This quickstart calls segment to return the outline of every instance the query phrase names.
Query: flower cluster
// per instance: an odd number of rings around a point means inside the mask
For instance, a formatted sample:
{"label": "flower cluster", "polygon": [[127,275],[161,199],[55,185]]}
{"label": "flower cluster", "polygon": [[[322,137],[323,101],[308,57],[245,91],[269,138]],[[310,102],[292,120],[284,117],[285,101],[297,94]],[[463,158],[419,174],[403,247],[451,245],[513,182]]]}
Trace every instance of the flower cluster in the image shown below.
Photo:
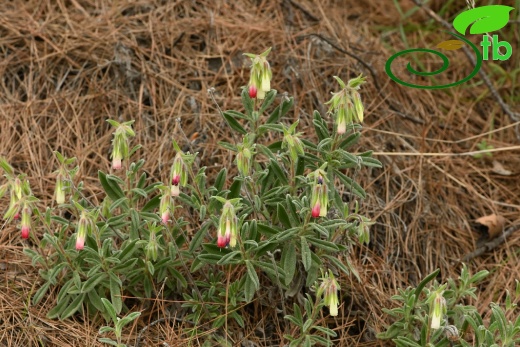
{"label": "flower cluster", "polygon": [[149,238],[149,240],[145,248],[147,258],[148,258],[154,261],[157,261],[158,255],[159,245],[157,241],[157,235],[155,232],[151,232]]}
{"label": "flower cluster", "polygon": [[77,158],[65,158],[59,151],[53,151],[60,164],[59,169],[55,173],[57,174],[56,178],[56,182],[54,195],[56,202],[60,205],[65,203],[66,195],[70,191],[72,178],[76,173],[80,167],[76,167],[70,170],[68,168]]}
{"label": "flower cluster", "polygon": [[0,187],[0,198],[9,190],[10,198],[9,206],[3,217],[7,222],[14,220],[19,220],[21,215],[21,223],[20,227],[21,231],[21,235],[23,239],[28,239],[30,235],[31,225],[31,217],[34,207],[34,203],[39,200],[33,196],[28,182],[23,175],[14,176],[14,169],[9,165],[5,159],[0,158],[0,166],[3,170],[8,182],[1,186]]}
{"label": "flower cluster", "polygon": [[179,187],[187,185],[186,164],[184,158],[184,153],[181,151],[177,151],[173,164],[171,168],[170,178],[171,182],[171,196],[179,196],[180,192]]}
{"label": "flower cluster", "polygon": [[430,310],[431,328],[434,329],[439,329],[441,325],[441,321],[446,313],[446,301],[443,295],[442,289],[432,293],[429,298],[431,302]]}
{"label": "flower cluster", "polygon": [[164,224],[168,223],[170,219],[170,215],[173,214],[174,208],[174,206],[171,191],[172,190],[167,187],[164,187],[160,188],[162,191],[162,196],[160,202],[159,209],[159,213],[161,217],[161,219]]}
{"label": "flower cluster", "polygon": [[298,156],[302,156],[304,153],[303,144],[300,138],[301,133],[295,133],[297,125],[300,124],[298,120],[289,127],[284,126],[283,130],[284,134],[282,145],[282,148],[286,148],[289,149],[289,154],[292,161],[296,163]]}
{"label": "flower cluster", "polygon": [[324,304],[329,307],[329,311],[331,316],[337,316],[338,314],[339,299],[338,298],[338,291],[341,289],[333,274],[329,269],[329,272],[322,278],[322,282],[317,292],[317,296],[319,297],[323,295],[324,300]]}
{"label": "flower cluster", "polygon": [[217,247],[224,248],[228,245],[234,247],[237,242],[237,238],[238,220],[235,209],[234,203],[236,199],[231,200],[227,200],[225,201],[220,219],[219,226],[217,234]]}
{"label": "flower cluster", "polygon": [[361,85],[365,82],[365,78],[360,75],[356,78],[349,80],[348,84],[345,84],[339,77],[335,76],[334,77],[343,89],[338,92],[334,93],[330,101],[325,104],[330,104],[329,113],[331,113],[335,116],[336,130],[338,134],[345,134],[347,125],[355,121],[360,123],[363,122],[364,114],[364,109],[359,92],[358,91]]}
{"label": "flower cluster", "polygon": [[360,220],[357,228],[358,236],[360,243],[362,243],[369,244],[370,240],[370,226],[376,223],[374,222],[373,222],[369,219],[365,217],[361,216],[360,215]]}
{"label": "flower cluster", "polygon": [[253,154],[254,154],[253,147],[249,137],[245,136],[242,144],[237,144],[238,153],[236,157],[236,162],[239,173],[244,177],[249,176]]}
{"label": "flower cluster", "polygon": [[28,239],[31,227],[31,209],[27,203],[24,203],[24,206],[22,210],[21,231],[21,235],[23,239]]}
{"label": "flower cluster", "polygon": [[98,214],[98,211],[95,210],[90,212],[83,208],[78,204],[75,205],[81,210],[81,214],[78,222],[76,228],[77,228],[76,241],[76,250],[83,250],[86,238],[90,234],[98,230],[97,229],[96,222]]}
{"label": "flower cluster", "polygon": [[324,217],[327,215],[328,202],[328,191],[326,177],[326,173],[324,169],[326,165],[325,163],[324,166],[309,174],[309,177],[313,179],[312,189],[311,204],[311,213],[313,218]]}
{"label": "flower cluster", "polygon": [[23,196],[22,181],[20,177],[12,178],[12,176],[6,173],[8,181],[3,187],[1,196],[5,193],[8,188],[10,191],[10,201],[8,209],[5,214],[4,217],[5,220],[10,221],[13,219],[18,220],[20,217],[20,211],[22,210],[23,200]]}
{"label": "flower cluster", "polygon": [[134,137],[135,133],[132,128],[131,125],[134,121],[120,123],[113,120],[107,120],[110,124],[116,128],[112,142],[113,143],[112,156],[112,167],[114,170],[118,170],[122,168],[122,160],[128,158],[130,153],[129,148],[129,144],[128,137]]}
{"label": "flower cluster", "polygon": [[66,192],[64,183],[64,179],[62,174],[58,174],[56,180],[55,192],[54,195],[57,203],[62,205],[65,201],[65,196]]}
{"label": "flower cluster", "polygon": [[271,90],[270,84],[272,76],[272,72],[269,64],[266,58],[272,49],[270,48],[258,55],[247,53],[243,54],[247,56],[252,60],[250,81],[249,82],[249,96],[252,98],[256,98],[262,101],[265,97],[265,94]]}
{"label": "flower cluster", "polygon": [[159,242],[162,237],[161,232],[162,229],[160,225],[156,225],[156,222],[152,223],[148,222],[147,224],[147,228],[149,231],[149,238],[148,242],[145,247],[146,257],[154,261],[157,261],[159,252],[162,248]]}
{"label": "flower cluster", "polygon": [[159,213],[163,224],[167,224],[170,220],[175,208],[173,197],[178,197],[180,194],[180,187],[187,185],[187,178],[185,156],[186,156],[175,143],[173,148],[177,149],[177,153],[172,164],[170,172],[170,186],[168,187],[163,186],[159,188],[162,192],[159,209]]}

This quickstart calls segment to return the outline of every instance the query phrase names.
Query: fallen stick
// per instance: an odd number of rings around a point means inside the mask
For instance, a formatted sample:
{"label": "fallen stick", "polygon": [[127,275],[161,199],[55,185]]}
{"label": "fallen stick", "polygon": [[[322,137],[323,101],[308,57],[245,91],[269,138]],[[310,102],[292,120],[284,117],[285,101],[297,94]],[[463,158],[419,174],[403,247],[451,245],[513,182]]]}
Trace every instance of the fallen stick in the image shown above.
{"label": "fallen stick", "polygon": [[505,230],[501,235],[494,239],[482,244],[474,251],[466,255],[462,260],[462,262],[467,262],[478,256],[482,255],[484,253],[494,249],[500,245],[505,242],[505,241],[511,234],[520,229],[520,225],[514,225]]}

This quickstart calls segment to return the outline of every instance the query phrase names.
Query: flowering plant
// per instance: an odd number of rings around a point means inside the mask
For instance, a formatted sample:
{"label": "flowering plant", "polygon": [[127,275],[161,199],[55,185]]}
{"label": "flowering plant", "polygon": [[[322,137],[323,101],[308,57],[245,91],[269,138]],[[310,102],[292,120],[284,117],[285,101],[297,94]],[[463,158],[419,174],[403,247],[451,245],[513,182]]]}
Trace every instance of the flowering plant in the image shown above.
{"label": "flowering plant", "polygon": [[436,270],[422,280],[416,288],[410,287],[401,290],[392,298],[401,304],[390,310],[384,311],[395,319],[387,330],[379,335],[379,339],[392,339],[398,347],[423,347],[460,346],[464,347],[477,346],[499,346],[510,347],[517,346],[520,341],[520,317],[513,322],[507,320],[506,314],[513,313],[517,306],[512,299],[520,299],[520,284],[518,280],[514,297],[507,290],[505,303],[503,307],[495,303],[491,303],[491,314],[489,322],[485,322],[485,317],[478,312],[475,306],[471,304],[471,300],[476,298],[477,285],[490,274],[486,269],[472,275],[464,264],[458,282],[450,278],[446,284],[440,284],[435,280],[440,271]]}
{"label": "flowering plant", "polygon": [[[215,328],[221,328],[230,319],[242,326],[244,318],[240,303],[252,301],[258,291],[268,290],[262,283],[268,282],[278,287],[281,305],[306,287],[315,295],[306,302],[310,323],[304,322],[295,302],[293,315],[288,314],[285,318],[301,327],[301,337],[287,336],[294,347],[302,341],[327,345],[336,333],[325,327],[313,328],[322,307],[327,307],[331,316],[341,313],[341,276],[357,276],[357,270],[349,263],[348,252],[357,239],[368,244],[370,220],[358,212],[365,195],[363,188],[350,177],[363,167],[380,167],[381,163],[371,157],[371,151],[357,154],[348,151],[361,137],[359,122],[363,121],[363,109],[358,91],[365,78],[360,76],[345,83],[337,77],[342,91],[333,94],[330,111],[336,130],[315,110],[310,120],[300,120],[288,124],[288,114],[295,101],[271,88],[272,71],[267,59],[270,49],[259,55],[246,54],[252,61],[250,82],[241,92],[243,111],[228,110],[220,113],[228,126],[243,138],[238,143],[220,142],[221,148],[234,154],[236,167],[223,167],[209,185],[204,168],[195,166],[196,153],[183,152],[174,139],[171,169],[162,182],[152,182],[143,170],[144,161],[131,162],[131,157],[141,146],[131,147],[131,138],[135,136],[131,121],[120,123],[113,120],[107,121],[115,128],[111,155],[113,174],[99,171],[98,178],[105,195],[99,204],[83,194],[83,182],[73,182],[77,168],[68,168],[75,161],[56,153],[60,166],[57,173],[55,196],[58,206],[37,214],[38,223],[31,222],[31,211],[37,211],[34,197],[22,175],[15,178],[12,168],[3,160],[2,164],[11,194],[11,204],[5,218],[11,220],[17,211],[22,212],[22,236],[27,236],[30,225],[38,224],[37,248],[26,247],[25,252],[40,269],[43,283],[33,297],[33,303],[38,303],[52,287],[58,290],[56,306],[48,313],[48,317],[64,319],[79,313],[92,315],[101,314],[117,328],[101,330],[116,333],[117,345],[121,345],[121,327],[139,316],[135,313],[119,320],[118,316],[132,309],[127,298],[153,298],[160,290],[163,297],[183,298],[186,318],[199,326],[210,320]],[[303,121],[312,122],[314,133],[298,131]],[[73,217],[69,220],[59,214],[64,209]],[[268,112],[277,98],[280,104]],[[201,275],[205,281],[194,280]]]}

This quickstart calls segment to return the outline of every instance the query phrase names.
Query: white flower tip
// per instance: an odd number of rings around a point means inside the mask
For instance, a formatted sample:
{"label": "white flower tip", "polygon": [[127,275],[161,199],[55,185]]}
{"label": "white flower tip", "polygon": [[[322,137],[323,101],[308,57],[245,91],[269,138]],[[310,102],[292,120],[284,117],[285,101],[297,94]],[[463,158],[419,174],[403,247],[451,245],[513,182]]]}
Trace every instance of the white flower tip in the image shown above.
{"label": "white flower tip", "polygon": [[330,314],[332,316],[337,316],[338,314],[338,305],[336,304],[331,304],[329,308]]}
{"label": "white flower tip", "polygon": [[122,164],[121,159],[113,159],[113,161],[112,165],[113,169],[118,170],[122,168]]}
{"label": "white flower tip", "polygon": [[338,134],[344,134],[346,131],[346,122],[342,122],[338,124],[337,131]]}

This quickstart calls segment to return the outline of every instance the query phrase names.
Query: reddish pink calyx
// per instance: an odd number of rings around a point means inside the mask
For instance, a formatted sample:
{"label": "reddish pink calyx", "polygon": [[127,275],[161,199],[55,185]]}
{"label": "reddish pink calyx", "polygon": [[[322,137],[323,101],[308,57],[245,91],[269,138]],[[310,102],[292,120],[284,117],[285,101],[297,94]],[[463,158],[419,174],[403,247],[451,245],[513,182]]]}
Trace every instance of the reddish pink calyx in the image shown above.
{"label": "reddish pink calyx", "polygon": [[225,248],[227,245],[228,244],[227,239],[224,235],[220,235],[219,233],[217,240],[217,246],[220,248]]}
{"label": "reddish pink calyx", "polygon": [[162,222],[165,224],[167,224],[169,220],[169,212],[164,212],[161,217],[162,218]]}
{"label": "reddish pink calyx", "polygon": [[76,250],[83,250],[84,247],[85,239],[84,237],[79,237],[78,235],[76,242]]}
{"label": "reddish pink calyx", "polygon": [[250,85],[249,88],[249,94],[250,98],[256,98],[257,94],[257,87],[254,85]]}
{"label": "reddish pink calyx", "polygon": [[23,239],[27,239],[29,238],[29,234],[30,230],[28,226],[22,226],[21,233],[21,235]]}
{"label": "reddish pink calyx", "polygon": [[312,217],[317,218],[320,216],[320,204],[318,203],[316,203],[314,207],[312,209]]}

